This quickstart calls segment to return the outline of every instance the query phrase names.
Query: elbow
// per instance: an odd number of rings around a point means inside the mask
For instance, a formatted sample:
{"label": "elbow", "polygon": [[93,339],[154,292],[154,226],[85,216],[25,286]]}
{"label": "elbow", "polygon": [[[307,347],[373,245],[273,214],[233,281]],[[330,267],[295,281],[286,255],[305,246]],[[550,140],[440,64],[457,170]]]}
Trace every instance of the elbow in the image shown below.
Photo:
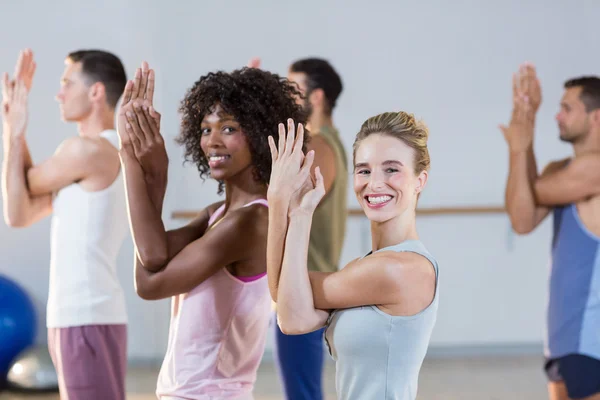
{"label": "elbow", "polygon": [[309,332],[310,331],[306,329],[302,329],[302,327],[297,325],[298,324],[291,324],[279,323],[279,327],[282,333],[286,335],[301,335]]}
{"label": "elbow", "polygon": [[272,290],[272,288],[270,291],[270,295],[273,302],[277,303],[277,290]]}
{"label": "elbow", "polygon": [[535,216],[536,212],[535,209],[532,210],[528,208],[520,207],[516,205],[508,203],[506,209],[512,229],[516,233],[520,235],[524,235],[529,233],[533,231],[536,227],[535,220]]}
{"label": "elbow", "polygon": [[5,217],[5,221],[8,226],[12,228],[21,228],[26,226],[22,221],[14,219],[6,218]]}
{"label": "elbow", "polygon": [[168,260],[165,255],[155,251],[138,251],[138,260],[145,270],[152,272],[158,272],[167,264]]}
{"label": "elbow", "polygon": [[141,299],[150,301],[153,300],[157,300],[161,298],[161,297],[157,295],[156,291],[138,281],[137,283],[136,281],[136,288],[135,286],[136,293]]}
{"label": "elbow", "polygon": [[279,309],[277,312],[277,322],[280,329],[285,335],[299,335],[303,334],[308,333],[314,330],[314,327],[310,325],[307,321],[301,318],[290,316],[286,316],[285,312],[281,314]]}
{"label": "elbow", "polygon": [[136,294],[143,300],[155,300],[163,298],[159,296],[159,282],[151,278],[153,274],[146,271],[140,266],[138,261],[136,265],[135,279],[134,284]]}
{"label": "elbow", "polygon": [[278,323],[280,329],[283,334],[288,335],[300,335],[308,333],[312,331],[313,329],[307,325],[297,322],[288,321],[280,320]]}
{"label": "elbow", "polygon": [[531,233],[534,229],[534,227],[532,223],[528,223],[525,219],[521,218],[512,218],[511,216],[511,225],[514,232],[520,235],[525,235]]}
{"label": "elbow", "polygon": [[521,235],[525,235],[530,233],[534,230],[530,227],[526,226],[513,226],[513,231],[518,234]]}
{"label": "elbow", "polygon": [[9,213],[5,213],[4,218],[5,222],[9,227],[14,228],[21,228],[26,227],[30,224],[29,223],[26,218],[22,217],[23,216],[12,215]]}
{"label": "elbow", "polygon": [[277,300],[278,286],[275,284],[269,284],[269,289],[270,295],[274,303],[275,302],[276,304]]}
{"label": "elbow", "polygon": [[157,272],[161,270],[164,266],[166,264],[166,260],[165,258],[155,257],[147,257],[145,258],[140,258],[140,263],[142,264],[143,268],[151,272]]}
{"label": "elbow", "polygon": [[151,293],[144,290],[140,290],[139,287],[136,291],[137,295],[142,299],[148,301],[157,300],[157,297],[153,296]]}
{"label": "elbow", "polygon": [[534,186],[534,191],[533,193],[536,205],[541,206],[552,206],[560,204],[560,201],[557,201],[556,196],[552,197],[552,192],[545,190],[544,186],[537,182]]}

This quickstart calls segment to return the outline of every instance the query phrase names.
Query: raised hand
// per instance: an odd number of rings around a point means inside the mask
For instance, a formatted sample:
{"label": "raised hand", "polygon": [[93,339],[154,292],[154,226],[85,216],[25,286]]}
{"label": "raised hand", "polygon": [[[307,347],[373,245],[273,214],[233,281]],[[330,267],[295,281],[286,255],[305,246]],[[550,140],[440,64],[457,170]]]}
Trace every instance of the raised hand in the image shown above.
{"label": "raised hand", "polygon": [[276,147],[273,137],[269,135],[268,142],[270,147],[272,159],[272,170],[267,194],[268,198],[277,198],[289,201],[293,193],[303,185],[304,180],[295,179],[298,177],[304,157],[302,150],[304,133],[303,124],[298,124],[298,136],[295,135],[295,125],[293,119],[288,119],[288,131],[287,136],[285,127],[283,123],[279,123],[279,143]]}
{"label": "raised hand", "polygon": [[524,96],[528,99],[532,112],[535,114],[538,110],[542,100],[541,88],[539,80],[536,74],[535,66],[530,63],[523,63],[520,67],[518,72],[513,77],[513,106],[516,99]]}
{"label": "raised hand", "polygon": [[129,80],[126,84],[118,116],[118,131],[121,142],[121,147],[127,151],[133,151],[131,139],[127,133],[126,125],[127,123],[127,113],[135,113],[134,105],[138,105],[143,108],[145,107],[150,111],[151,119],[160,131],[160,116],[155,110],[153,106],[153,100],[155,81],[155,75],[154,71],[150,69],[147,62],[143,62],[141,68],[136,69],[134,81]]}
{"label": "raised hand", "polygon": [[15,67],[14,75],[15,79],[23,81],[27,91],[31,90],[33,79],[36,69],[36,64],[33,58],[33,53],[31,49],[23,49],[20,53],[17,63]]}
{"label": "raised hand", "polygon": [[[300,207],[309,212],[313,211],[324,194],[324,190],[321,173],[317,172],[317,185],[314,184],[310,173],[315,154],[311,150],[305,157],[302,150],[304,139],[304,129],[302,124],[298,124],[298,134],[295,136],[295,125],[293,120],[289,118],[287,136],[284,124],[279,124],[279,143],[277,147],[271,135],[268,139],[272,157],[272,171],[267,196],[270,201],[281,201],[289,204],[290,212]],[[320,188],[323,188],[323,193],[319,196]]]}
{"label": "raised hand", "polygon": [[255,58],[250,59],[247,65],[248,68],[260,68],[261,63],[261,59],[257,57],[253,57]]}
{"label": "raised hand", "polygon": [[9,80],[7,72],[3,75],[2,88],[2,116],[4,129],[9,132],[13,138],[24,134],[27,123],[27,109],[28,91],[25,82],[18,80],[14,83]]}
{"label": "raised hand", "polygon": [[[33,52],[29,49],[25,49],[20,52],[15,68],[14,77],[12,80],[7,73],[3,73],[2,88],[2,115],[5,128],[10,126],[5,124],[13,124],[18,123],[19,127],[12,129],[14,133],[19,135],[24,132],[27,116],[27,93],[30,91],[36,67],[36,63],[33,59]],[[15,92],[17,81],[21,81],[25,89],[25,94],[19,93],[18,97],[14,99],[12,97]],[[18,102],[20,109],[11,114],[10,110],[11,104],[13,100]],[[26,119],[20,122],[21,117]]]}
{"label": "raised hand", "polygon": [[154,71],[148,68],[148,64],[144,62],[141,69],[136,70],[135,80],[127,82],[123,96],[123,103],[119,112],[119,121],[118,128],[121,141],[122,149],[136,158],[144,171],[146,179],[165,179],[168,167],[168,158],[163,137],[160,132],[160,120],[161,116],[153,107],[154,81]]}
{"label": "raised hand", "polygon": [[[318,166],[315,169],[315,176],[316,180],[314,183],[311,177],[306,181],[311,183],[308,190],[298,195],[302,197],[298,208],[299,209],[307,213],[313,213],[326,193],[325,190],[323,177]],[[292,211],[294,210],[293,201],[290,208]]]}
{"label": "raised hand", "polygon": [[14,85],[12,83],[9,78],[8,73],[4,72],[2,80],[2,113],[3,123],[6,127],[9,123],[8,117],[10,109],[10,102],[11,102],[14,89]]}
{"label": "raised hand", "polygon": [[533,143],[534,131],[534,112],[529,100],[526,96],[521,96],[514,99],[513,111],[511,119],[508,127],[504,125],[500,125],[500,128],[503,134],[511,152],[520,152],[528,150]]}

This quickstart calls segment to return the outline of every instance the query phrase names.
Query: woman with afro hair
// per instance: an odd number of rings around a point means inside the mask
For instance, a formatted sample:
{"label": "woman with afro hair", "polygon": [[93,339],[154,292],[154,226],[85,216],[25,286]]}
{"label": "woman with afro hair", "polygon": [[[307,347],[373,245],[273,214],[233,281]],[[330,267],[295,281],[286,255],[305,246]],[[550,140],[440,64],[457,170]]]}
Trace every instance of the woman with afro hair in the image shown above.
{"label": "woman with afro hair", "polygon": [[136,251],[135,278],[137,294],[147,301],[172,297],[172,311],[167,352],[159,374],[156,393],[159,399],[251,399],[257,371],[264,350],[269,321],[271,303],[266,274],[266,255],[268,220],[266,194],[271,172],[271,160],[268,137],[277,133],[279,123],[291,118],[302,123],[306,117],[294,100],[299,94],[293,84],[275,74],[257,69],[245,68],[228,73],[222,72],[210,73],[200,78],[188,91],[180,106],[182,116],[181,131],[178,142],[184,146],[186,160],[195,163],[203,180],[208,176],[219,181],[219,193],[226,195],[223,201],[207,206],[188,226],[166,232],[161,219],[162,209],[167,182],[168,159],[160,129],[160,116],[153,107],[154,71],[144,62],[136,72],[135,80],[127,83],[119,116],[119,133],[121,140],[121,159],[125,175],[130,223]]}

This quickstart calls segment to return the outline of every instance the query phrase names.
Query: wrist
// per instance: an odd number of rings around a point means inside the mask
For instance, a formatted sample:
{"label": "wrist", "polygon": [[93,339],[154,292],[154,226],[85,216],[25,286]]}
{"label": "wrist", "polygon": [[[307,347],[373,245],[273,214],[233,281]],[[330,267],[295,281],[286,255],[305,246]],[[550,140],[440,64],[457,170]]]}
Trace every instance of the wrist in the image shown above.
{"label": "wrist", "polygon": [[24,136],[20,135],[12,135],[9,130],[3,137],[3,140],[7,150],[10,148],[15,148],[15,147],[19,148],[25,143]]}
{"label": "wrist", "polygon": [[135,157],[130,149],[128,145],[121,145],[121,146],[118,152],[119,153],[119,157],[124,160],[128,160]]}
{"label": "wrist", "polygon": [[166,186],[168,178],[168,173],[165,169],[165,171],[160,171],[144,172],[144,178],[147,184],[151,186],[155,189],[162,188]]}
{"label": "wrist", "polygon": [[287,210],[289,207],[291,197],[281,193],[271,194],[267,193],[267,199],[270,208],[272,207],[280,210],[284,209],[287,213]]}
{"label": "wrist", "polygon": [[509,147],[509,153],[511,157],[516,156],[518,156],[517,157],[528,153],[528,152],[531,148],[531,146],[527,146],[529,147]]}
{"label": "wrist", "polygon": [[288,215],[291,221],[292,220],[308,220],[312,221],[313,213],[314,215],[314,210],[307,210],[303,208],[299,207],[292,209],[289,210]]}
{"label": "wrist", "polygon": [[146,181],[147,190],[149,195],[152,200],[152,202],[162,210],[162,207],[166,193],[166,181],[161,183],[155,182],[150,182]]}

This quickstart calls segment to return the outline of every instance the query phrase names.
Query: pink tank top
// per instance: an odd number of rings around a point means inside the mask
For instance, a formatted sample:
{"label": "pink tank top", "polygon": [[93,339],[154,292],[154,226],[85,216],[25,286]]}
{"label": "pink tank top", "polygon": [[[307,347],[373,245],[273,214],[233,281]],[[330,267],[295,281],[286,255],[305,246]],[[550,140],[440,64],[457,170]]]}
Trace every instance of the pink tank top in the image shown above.
{"label": "pink tank top", "polygon": [[[266,274],[262,274],[256,277],[247,277],[243,280],[232,275],[226,268],[222,268],[190,292],[173,297],[167,351],[159,374],[156,395],[163,400],[195,399],[251,399],[257,370],[263,355],[271,310],[271,303]],[[223,205],[209,219],[209,229],[224,209]],[[267,200],[261,199],[244,205],[260,204],[267,206]]]}

